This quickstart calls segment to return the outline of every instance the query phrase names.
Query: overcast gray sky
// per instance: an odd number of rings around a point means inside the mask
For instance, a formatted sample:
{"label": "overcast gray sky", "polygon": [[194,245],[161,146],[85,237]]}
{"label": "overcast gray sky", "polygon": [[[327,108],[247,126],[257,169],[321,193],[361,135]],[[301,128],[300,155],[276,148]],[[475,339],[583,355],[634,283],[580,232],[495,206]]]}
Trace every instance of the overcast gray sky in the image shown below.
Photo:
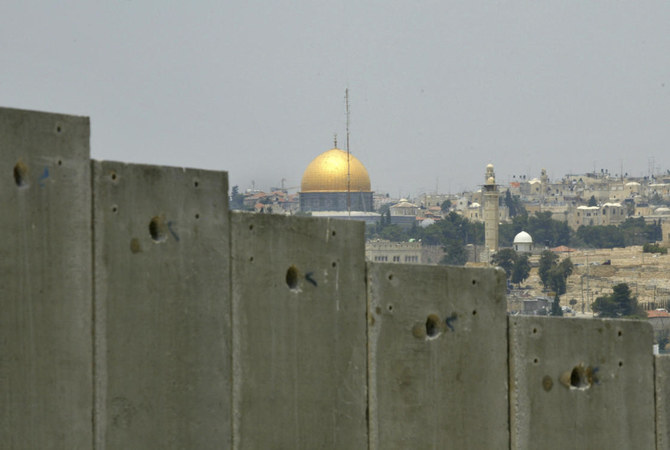
{"label": "overcast gray sky", "polygon": [[0,105],[91,116],[93,158],[229,171],[231,186],[267,188],[285,183],[287,187],[299,186],[303,171],[312,158],[331,147],[335,132],[343,148],[345,136],[344,88],[350,90],[351,150],[369,170],[373,190],[406,196],[428,191],[455,192],[482,184],[486,163],[494,163],[499,183],[506,183],[515,175],[537,176],[544,166],[551,177],[603,169],[645,176],[652,165],[664,171],[670,168],[670,1],[393,1],[106,1],[5,1],[0,3]]}

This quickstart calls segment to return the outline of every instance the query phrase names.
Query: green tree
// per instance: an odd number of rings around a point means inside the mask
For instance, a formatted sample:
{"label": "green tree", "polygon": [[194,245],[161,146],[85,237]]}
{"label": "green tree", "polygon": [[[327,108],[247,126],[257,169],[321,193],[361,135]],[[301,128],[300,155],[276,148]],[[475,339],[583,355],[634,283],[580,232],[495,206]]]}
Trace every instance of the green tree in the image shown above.
{"label": "green tree", "polygon": [[552,303],[552,307],[550,313],[551,316],[563,316],[563,312],[561,308],[560,303],[559,295],[557,292]]}
{"label": "green tree", "polygon": [[536,212],[534,216],[527,217],[527,225],[525,229],[533,238],[534,242],[545,245],[549,247],[555,247],[561,245],[566,245],[570,242],[571,236],[571,231],[566,222],[562,222],[552,219],[552,213],[547,211],[545,212]]}
{"label": "green tree", "polygon": [[440,263],[448,265],[463,265],[467,260],[467,254],[463,243],[457,240],[452,240],[447,243],[444,247],[445,255]]}
{"label": "green tree", "polygon": [[601,317],[608,317],[647,318],[646,313],[637,302],[637,298],[631,296],[632,293],[627,283],[621,283],[614,286],[612,294],[601,296],[596,299],[592,306],[593,311]]}
{"label": "green tree", "polygon": [[538,274],[542,283],[545,288],[547,288],[549,284],[550,271],[558,259],[558,256],[553,252],[549,250],[544,250],[541,254],[541,256],[539,261]]}
{"label": "green tree", "polygon": [[643,252],[650,253],[668,254],[666,253],[668,252],[667,248],[659,246],[658,244],[647,243],[643,245]]}
{"label": "green tree", "polygon": [[501,267],[506,273],[507,278],[510,278],[512,274],[517,261],[519,257],[516,251],[510,248],[503,248],[493,255],[491,262],[496,266]]}
{"label": "green tree", "polygon": [[518,196],[513,196],[508,188],[504,197],[504,203],[508,208],[510,217],[514,217],[518,215],[527,215],[525,208],[521,202]]}
{"label": "green tree", "polygon": [[517,284],[517,286],[529,277],[531,268],[528,256],[524,255],[518,256],[518,258],[514,266],[511,277],[511,282]]}
{"label": "green tree", "polygon": [[448,199],[441,203],[441,212],[443,213],[448,213],[452,205],[452,202]]}
{"label": "green tree", "polygon": [[525,255],[520,255],[514,250],[510,248],[505,248],[500,250],[493,256],[492,261],[493,264],[502,268],[506,273],[507,278],[513,283],[517,284],[517,285],[527,279],[530,273],[530,265],[529,258]]}
{"label": "green tree", "polygon": [[409,240],[408,239],[407,235],[403,229],[397,225],[390,225],[385,227],[377,234],[381,239],[385,239],[391,241],[397,242]]}
{"label": "green tree", "polygon": [[239,192],[239,187],[240,186],[236,185],[232,187],[231,192],[229,208],[233,210],[240,210],[244,209],[244,205],[243,201],[245,196]]}
{"label": "green tree", "polygon": [[591,207],[596,206],[598,206],[598,203],[594,195],[592,195],[589,199],[587,205],[587,206]]}
{"label": "green tree", "polygon": [[664,351],[665,351],[667,345],[670,341],[670,333],[666,330],[661,330],[655,333],[656,340],[659,346],[659,350]]}

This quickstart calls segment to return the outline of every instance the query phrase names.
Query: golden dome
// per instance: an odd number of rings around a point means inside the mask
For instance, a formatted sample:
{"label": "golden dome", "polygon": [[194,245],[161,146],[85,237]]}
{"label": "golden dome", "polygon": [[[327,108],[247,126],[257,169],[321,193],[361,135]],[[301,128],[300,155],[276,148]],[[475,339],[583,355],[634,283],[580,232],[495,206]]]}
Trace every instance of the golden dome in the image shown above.
{"label": "golden dome", "polygon": [[[316,192],[323,191],[330,192],[347,191],[347,152],[340,149],[334,148],[316,157],[308,166],[303,175],[301,185],[301,192]],[[350,160],[349,168],[350,178],[350,190],[353,192],[371,192],[371,186],[370,179],[367,171],[361,162],[357,158],[350,154],[349,156]]]}

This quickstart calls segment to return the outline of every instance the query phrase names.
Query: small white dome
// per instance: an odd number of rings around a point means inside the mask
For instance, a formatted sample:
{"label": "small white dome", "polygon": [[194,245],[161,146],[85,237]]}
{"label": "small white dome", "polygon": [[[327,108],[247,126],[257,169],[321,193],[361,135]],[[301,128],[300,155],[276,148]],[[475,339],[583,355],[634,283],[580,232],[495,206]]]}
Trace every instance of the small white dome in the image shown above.
{"label": "small white dome", "polygon": [[530,234],[524,231],[522,231],[516,235],[513,242],[515,244],[532,244],[532,238]]}

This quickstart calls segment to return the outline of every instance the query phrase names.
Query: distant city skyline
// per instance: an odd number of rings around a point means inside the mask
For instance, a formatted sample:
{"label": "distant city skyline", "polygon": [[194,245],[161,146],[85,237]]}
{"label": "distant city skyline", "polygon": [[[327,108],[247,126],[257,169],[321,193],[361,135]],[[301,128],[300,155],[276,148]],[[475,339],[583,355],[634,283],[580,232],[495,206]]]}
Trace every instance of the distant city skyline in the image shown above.
{"label": "distant city skyline", "polygon": [[670,63],[670,2],[546,2],[434,1],[250,2],[205,0],[193,3],[68,1],[64,4],[38,0],[34,2],[10,2],[0,7],[1,64],[0,97],[2,106],[90,116],[92,158],[229,171],[231,187],[268,189],[273,186],[297,187],[310,160],[332,147],[334,133],[345,147],[346,126],[344,92],[349,88],[351,111],[351,151],[368,169],[374,191],[406,196],[429,192],[453,193],[474,189],[483,182],[483,167],[492,162],[501,184],[522,173],[535,178],[546,167],[550,178],[602,169],[637,176],[648,175],[651,164],[663,172],[670,167]]}

